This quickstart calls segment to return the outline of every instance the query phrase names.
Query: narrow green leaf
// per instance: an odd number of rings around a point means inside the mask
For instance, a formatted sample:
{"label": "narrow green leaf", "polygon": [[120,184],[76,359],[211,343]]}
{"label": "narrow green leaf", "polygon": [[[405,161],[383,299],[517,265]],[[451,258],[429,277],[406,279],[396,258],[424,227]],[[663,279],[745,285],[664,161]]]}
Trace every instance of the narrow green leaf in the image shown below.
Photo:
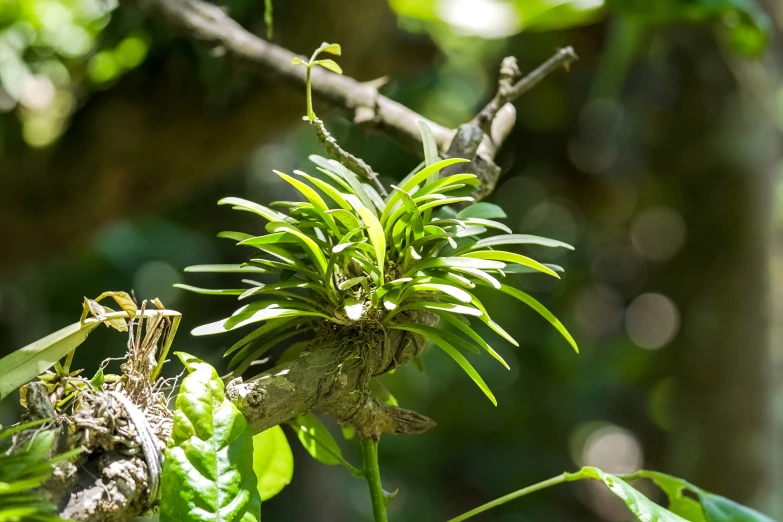
{"label": "narrow green leaf", "polygon": [[514,297],[529,306],[543,317],[558,330],[563,337],[564,337],[577,353],[579,353],[578,347],[575,341],[565,327],[550,311],[534,298],[522,291],[507,285],[501,285],[500,290],[505,293]]}
{"label": "narrow green leaf", "polygon": [[414,293],[423,292],[433,292],[446,294],[454,298],[463,303],[471,303],[472,299],[470,294],[462,289],[452,285],[436,283],[415,283],[415,282],[406,286],[406,287],[401,296],[400,301],[404,301],[409,296]]}
{"label": "narrow green leaf", "polygon": [[[468,162],[469,161],[457,158],[452,158],[439,161],[422,169],[405,182],[400,184],[400,189],[409,193],[420,183],[430,176],[436,177],[440,170],[451,165]],[[384,224],[394,209],[394,204],[400,200],[399,192],[395,192],[389,196],[381,220]]]}
{"label": "narrow green leaf", "polygon": [[291,64],[294,65],[307,65],[307,63],[300,58],[298,57],[293,57],[291,61]]}
{"label": "narrow green leaf", "polygon": [[466,186],[464,185],[476,186],[480,185],[480,181],[475,174],[458,174],[436,179],[433,183],[428,183],[412,194],[413,199],[419,197],[432,193],[442,193],[459,188]]}
{"label": "narrow green leaf", "polygon": [[294,173],[308,180],[321,190],[344,210],[349,212],[353,209],[340,191],[328,183],[324,181],[309,175],[299,170],[295,170]]}
{"label": "narrow green leaf", "polygon": [[[375,252],[376,260],[377,265],[383,278],[385,264],[386,244],[385,236],[383,228],[377,217],[370,210],[362,206],[356,208],[362,218],[364,225],[368,227],[369,238]],[[383,284],[382,278],[380,283]]]}
{"label": "narrow green leaf", "polygon": [[422,270],[442,268],[460,268],[497,269],[504,269],[505,263],[489,259],[481,259],[474,256],[464,256],[462,257],[441,257],[425,260],[416,264],[405,274],[406,276]]}
{"label": "narrow green leaf", "polygon": [[502,208],[497,205],[485,202],[479,202],[468,206],[456,214],[458,219],[472,218],[495,219],[505,219],[508,217]]}
{"label": "narrow green leaf", "polygon": [[289,422],[306,451],[314,458],[320,462],[327,465],[336,465],[341,464],[342,457],[342,453],[340,448],[332,435],[323,423],[314,414],[306,414],[294,418]]}
{"label": "narrow green leaf", "polygon": [[280,233],[275,233],[258,236],[250,236],[244,239],[239,240],[239,245],[247,245],[251,246],[258,245],[273,245],[278,243],[287,244],[296,243],[297,241],[295,237],[287,233],[282,232]]}
{"label": "narrow green leaf", "polygon": [[187,267],[183,270],[186,272],[211,273],[268,273],[268,270],[258,267],[235,264],[207,264],[203,265],[196,265]]}
{"label": "narrow green leaf", "polygon": [[[420,120],[419,123],[422,142],[426,165],[430,166],[438,162],[439,158],[439,153],[433,133],[425,121]],[[430,182],[435,181],[432,178]]]}
{"label": "narrow green leaf", "polygon": [[247,289],[210,289],[202,288],[184,284],[177,283],[172,287],[196,293],[206,295],[242,295]]}
{"label": "narrow green leaf", "polygon": [[285,309],[277,307],[267,309],[259,310],[251,314],[240,316],[234,316],[218,321],[200,326],[192,330],[191,334],[195,336],[210,335],[222,333],[234,330],[253,323],[276,318],[289,317],[305,317],[307,316],[320,317],[330,320],[333,318],[321,313],[294,309]]}
{"label": "narrow green leaf", "polygon": [[[288,328],[292,328],[299,322],[294,318],[285,318],[270,320],[265,324],[244,337],[238,341],[233,345],[224,353],[224,357],[228,356],[259,337],[273,334],[276,330],[284,327]],[[294,320],[294,324],[290,323]]]}
{"label": "narrow green leaf", "polygon": [[491,401],[497,407],[497,402],[494,396],[484,381],[463,355],[452,345],[437,333],[437,329],[424,327],[423,325],[409,324],[395,324],[390,326],[391,328],[409,331],[420,335],[440,348],[450,356],[477,385]]}
{"label": "narrow green leaf", "polygon": [[463,254],[463,257],[500,261],[508,263],[514,263],[526,266],[560,279],[557,273],[544,265],[526,256],[514,253],[504,251],[484,250],[479,251],[473,251]]}
{"label": "narrow green leaf", "polygon": [[298,180],[281,172],[274,170],[276,174],[294,187],[312,204],[315,210],[334,234],[339,237],[340,233],[334,220],[327,212],[330,209],[323,199],[319,196],[315,190]]}
{"label": "narrow green leaf", "polygon": [[469,337],[503,365],[507,369],[511,369],[505,361],[482,337],[456,316],[444,311],[436,311],[435,313],[443,320],[458,329]]}
{"label": "narrow green leaf", "polygon": [[294,467],[292,451],[281,426],[275,426],[253,436],[253,470],[257,477],[257,487],[261,500],[265,501],[277,495],[292,480]]}
{"label": "narrow green leaf", "polygon": [[484,247],[491,247],[508,244],[533,244],[550,247],[559,247],[574,250],[574,247],[561,241],[528,234],[508,234],[506,235],[499,235],[479,240],[473,247],[475,248]]}
{"label": "narrow green leaf", "polygon": [[226,197],[218,201],[218,205],[233,205],[233,208],[254,213],[259,215],[270,221],[291,221],[290,217],[258,204],[241,198],[231,197]]}
{"label": "narrow green leaf", "polygon": [[160,512],[161,522],[221,522],[229,520],[239,522],[260,522],[261,499],[258,492],[256,475],[253,471],[253,436],[249,425],[237,408],[225,398],[224,385],[214,368],[192,356],[177,352],[190,374],[183,380],[176,402],[172,435],[168,442],[163,467]]}
{"label": "narrow green leaf", "polygon": [[287,232],[298,238],[306,248],[306,250],[314,262],[314,263],[320,274],[324,274],[326,269],[326,259],[321,249],[316,242],[294,226],[283,223],[277,223],[273,225],[275,231],[283,232]]}

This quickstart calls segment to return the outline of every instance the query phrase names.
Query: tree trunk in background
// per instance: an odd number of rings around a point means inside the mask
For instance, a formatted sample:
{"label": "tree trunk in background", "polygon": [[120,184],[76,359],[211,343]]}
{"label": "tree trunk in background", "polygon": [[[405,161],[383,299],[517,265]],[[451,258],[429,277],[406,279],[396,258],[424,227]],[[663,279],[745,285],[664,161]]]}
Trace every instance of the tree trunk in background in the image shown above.
{"label": "tree trunk in background", "polygon": [[675,400],[676,424],[670,442],[668,470],[686,477],[706,489],[742,502],[759,504],[766,489],[772,466],[768,453],[771,446],[771,363],[769,336],[769,274],[772,179],[780,157],[779,137],[761,100],[741,91],[713,42],[698,41],[690,30],[674,38],[672,70],[664,81],[676,81],[681,95],[661,112],[648,114],[660,122],[658,151],[651,153],[653,174],[667,180],[654,191],[666,187],[667,199],[683,214],[687,225],[687,245],[668,266],[662,285],[681,307],[681,327],[676,341],[667,350],[667,372],[676,378]]}

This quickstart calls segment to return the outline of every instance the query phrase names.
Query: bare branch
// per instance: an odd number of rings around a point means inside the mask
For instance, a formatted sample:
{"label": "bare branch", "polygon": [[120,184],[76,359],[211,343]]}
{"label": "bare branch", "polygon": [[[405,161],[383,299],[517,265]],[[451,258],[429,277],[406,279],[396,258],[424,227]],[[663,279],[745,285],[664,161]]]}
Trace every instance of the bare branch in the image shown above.
{"label": "bare branch", "polygon": [[388,196],[388,193],[381,183],[377,175],[370,166],[363,160],[344,150],[330,134],[325,127],[323,121],[318,118],[314,118],[310,123],[315,129],[319,139],[324,145],[328,153],[347,168],[372,184],[377,192],[383,197]]}
{"label": "bare branch", "polygon": [[[303,87],[305,83],[304,71],[290,62],[296,55],[290,51],[260,38],[246,30],[218,6],[199,0],[137,0],[137,4],[143,9],[163,19],[172,27],[205,44],[221,49],[225,57],[250,66],[252,70],[262,74],[275,75],[290,83]],[[419,120],[424,120],[432,130],[440,149],[445,150],[453,135],[453,131],[427,119],[404,106],[380,94],[373,82],[362,83],[350,77],[336,74],[322,69],[315,69],[311,72],[313,94],[332,105],[348,112],[354,121],[377,129],[414,151],[420,153]]]}
{"label": "bare branch", "polygon": [[572,47],[569,46],[559,50],[549,59],[522,79],[514,83],[520,74],[516,59],[512,57],[505,58],[500,66],[499,87],[497,93],[493,98],[471,122],[489,134],[491,124],[497,114],[505,104],[513,102],[540,82],[547,76],[561,67],[568,68],[570,64],[578,59]]}

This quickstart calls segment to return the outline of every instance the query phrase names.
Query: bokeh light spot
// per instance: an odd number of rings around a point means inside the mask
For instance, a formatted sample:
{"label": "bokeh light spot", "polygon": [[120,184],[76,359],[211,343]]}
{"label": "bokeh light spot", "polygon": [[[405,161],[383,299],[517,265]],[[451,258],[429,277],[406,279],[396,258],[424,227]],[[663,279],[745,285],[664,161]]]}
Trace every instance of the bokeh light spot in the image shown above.
{"label": "bokeh light spot", "polygon": [[683,218],[676,212],[669,208],[660,206],[646,209],[639,213],[633,220],[631,224],[631,239],[634,246],[644,257],[653,261],[662,262],[670,259],[676,255],[685,243],[686,235],[686,227]]}
{"label": "bokeh light spot", "polygon": [[136,297],[138,300],[159,298],[166,307],[173,307],[182,292],[172,286],[183,281],[180,272],[170,265],[161,261],[152,261],[142,266],[134,275],[134,289]]}
{"label": "bokeh light spot", "polygon": [[680,324],[680,317],[676,305],[666,296],[655,293],[646,293],[635,298],[626,311],[625,325],[627,333],[634,343],[643,348],[650,349],[658,349],[668,344],[677,335]]}

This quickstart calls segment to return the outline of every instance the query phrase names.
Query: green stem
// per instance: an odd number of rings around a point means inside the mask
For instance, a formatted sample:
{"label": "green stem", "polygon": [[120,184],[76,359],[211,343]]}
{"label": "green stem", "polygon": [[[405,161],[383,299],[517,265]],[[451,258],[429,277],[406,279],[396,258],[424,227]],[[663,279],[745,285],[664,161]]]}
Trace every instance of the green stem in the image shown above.
{"label": "green stem", "polygon": [[361,445],[365,478],[368,484],[372,505],[374,518],[375,522],[387,522],[386,503],[384,492],[382,488],[378,462],[378,441],[371,439],[361,439]]}
{"label": "green stem", "polygon": [[454,518],[447,522],[460,522],[488,510],[531,493],[568,481],[570,474],[564,472],[563,474],[516,491],[485,504]]}
{"label": "green stem", "polygon": [[311,65],[307,63],[306,72],[306,87],[307,109],[307,116],[309,121],[313,121],[315,118],[315,116],[312,105],[311,82]]}

